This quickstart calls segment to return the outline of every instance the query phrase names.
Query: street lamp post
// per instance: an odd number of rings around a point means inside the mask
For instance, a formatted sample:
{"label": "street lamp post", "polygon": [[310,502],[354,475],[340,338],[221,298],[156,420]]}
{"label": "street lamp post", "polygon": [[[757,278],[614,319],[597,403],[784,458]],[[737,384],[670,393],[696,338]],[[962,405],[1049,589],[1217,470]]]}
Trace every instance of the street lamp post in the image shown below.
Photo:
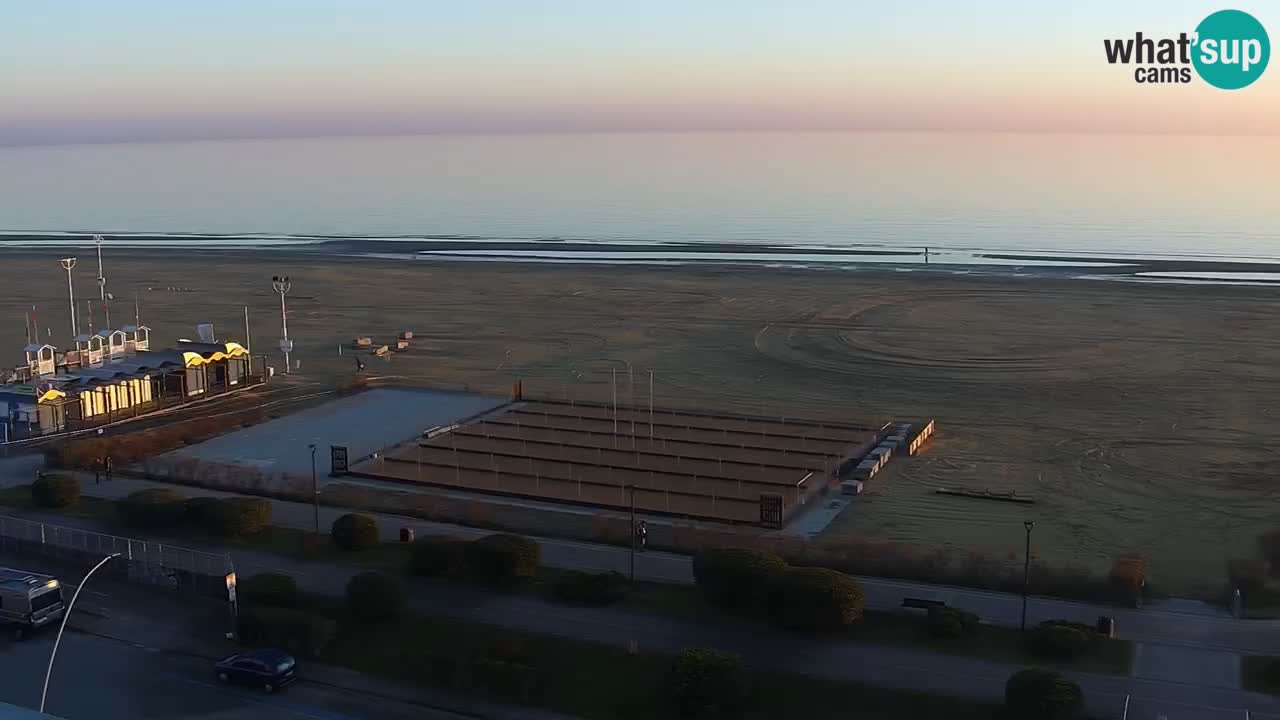
{"label": "street lamp post", "polygon": [[67,620],[81,591],[92,575],[100,568],[113,558],[119,557],[121,553],[113,553],[103,558],[86,574],[77,588],[70,602],[65,609],[62,620],[50,657],[46,672],[39,709],[42,714],[45,710],[48,688],[52,670],[60,642],[66,627]]}
{"label": "street lamp post", "polygon": [[319,514],[319,499],[316,469],[316,452],[317,448],[316,444],[310,444],[309,447],[311,454],[311,468],[314,510],[314,529],[317,539],[320,533]]}
{"label": "street lamp post", "polygon": [[280,342],[280,347],[285,357],[285,373],[290,374],[290,356],[293,346],[288,336],[287,323],[287,317],[285,297],[291,288],[290,278],[286,276],[273,276],[273,290],[280,295],[281,303],[282,335]]}
{"label": "street lamp post", "polygon": [[630,516],[630,532],[631,536],[630,553],[630,581],[634,584],[635,578],[636,538],[635,499],[635,485],[627,485],[626,487],[629,492]]}
{"label": "street lamp post", "polygon": [[60,259],[61,266],[67,271],[69,296],[70,314],[70,318],[73,342],[78,335],[78,325],[76,315],[72,277],[72,270],[76,264],[76,258],[74,257]]}
{"label": "street lamp post", "polygon": [[1022,607],[1020,629],[1025,632],[1026,624],[1027,607],[1029,584],[1029,572],[1031,537],[1031,533],[1035,525],[1034,521],[1027,520],[1023,522],[1026,533],[1026,542],[1024,556],[1024,579],[1022,593]]}

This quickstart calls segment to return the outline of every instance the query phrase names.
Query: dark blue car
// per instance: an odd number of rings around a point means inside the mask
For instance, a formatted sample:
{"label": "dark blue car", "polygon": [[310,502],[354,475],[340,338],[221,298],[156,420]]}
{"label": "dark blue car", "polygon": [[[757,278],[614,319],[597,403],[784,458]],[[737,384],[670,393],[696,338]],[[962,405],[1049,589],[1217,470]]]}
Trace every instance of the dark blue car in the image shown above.
{"label": "dark blue car", "polygon": [[279,650],[269,649],[257,649],[235,654],[220,660],[215,667],[218,679],[224,683],[234,683],[259,687],[269,693],[290,684],[296,680],[296,662],[292,656]]}

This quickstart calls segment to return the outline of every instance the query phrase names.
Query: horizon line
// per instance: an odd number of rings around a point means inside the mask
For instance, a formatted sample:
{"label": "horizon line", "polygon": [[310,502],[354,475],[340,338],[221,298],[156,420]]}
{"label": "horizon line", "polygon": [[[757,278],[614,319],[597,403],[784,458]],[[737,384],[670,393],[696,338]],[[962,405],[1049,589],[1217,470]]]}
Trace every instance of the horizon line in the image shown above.
{"label": "horizon line", "polygon": [[47,142],[0,142],[0,149],[75,147],[95,145],[141,145],[303,140],[399,138],[452,136],[533,136],[640,135],[821,134],[906,134],[1107,136],[1140,137],[1144,136],[1226,138],[1280,138],[1280,133],[1255,131],[1205,132],[1182,130],[1142,130],[994,128],[905,128],[874,127],[856,128],[818,128],[693,128],[639,129],[614,128],[572,129],[534,128],[530,129],[446,130],[403,132],[344,132],[288,134],[231,134],[223,136],[154,139],[136,138]]}

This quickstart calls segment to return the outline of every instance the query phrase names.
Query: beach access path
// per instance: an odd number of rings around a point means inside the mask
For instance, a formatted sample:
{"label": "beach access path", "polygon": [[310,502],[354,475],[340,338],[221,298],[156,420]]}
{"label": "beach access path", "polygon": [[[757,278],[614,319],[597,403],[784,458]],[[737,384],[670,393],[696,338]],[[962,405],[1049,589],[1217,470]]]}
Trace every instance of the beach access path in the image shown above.
{"label": "beach access path", "polygon": [[[642,650],[673,652],[688,646],[708,646],[735,652],[757,665],[886,687],[914,689],[993,700],[1002,696],[1004,682],[1016,667],[966,658],[901,649],[799,637],[756,625],[700,624],[617,609],[565,608],[535,597],[484,593],[433,584],[429,592],[411,593],[418,610],[535,632],[624,646],[637,642]],[[1063,618],[1092,624],[1101,614],[1116,618],[1117,636],[1135,641],[1135,663],[1130,677],[1075,673],[1094,712],[1118,718],[1127,694],[1130,698],[1130,718],[1240,718],[1247,709],[1254,718],[1280,718],[1280,699],[1239,689],[1239,667],[1241,654],[1273,654],[1280,646],[1280,621],[1239,620],[1196,603],[1176,602],[1134,610],[1033,596],[1028,602],[1028,623]],[[1016,627],[1021,619],[1021,596],[878,578],[862,578],[869,608],[898,609],[904,597],[930,597],[976,613],[986,622]],[[248,550],[190,542],[189,548],[230,553],[240,576],[279,571],[294,576],[304,591],[336,595],[359,569]],[[544,563],[555,568],[629,572],[630,549],[540,537]],[[693,583],[690,557],[662,552],[643,552],[636,556],[636,578],[658,582]],[[402,526],[418,533],[478,537],[490,531],[387,514],[367,513],[377,519],[384,540],[395,541]],[[95,484],[91,475],[82,479],[83,494],[113,499],[143,488],[166,487],[187,495],[226,495],[213,491],[129,478]],[[305,529],[313,528],[315,509],[311,504],[272,500],[275,524]],[[0,462],[0,486],[29,484],[41,459],[25,455]],[[94,522],[48,513],[21,512],[23,518],[110,533]],[[320,528],[323,533],[344,510],[320,507]]]}

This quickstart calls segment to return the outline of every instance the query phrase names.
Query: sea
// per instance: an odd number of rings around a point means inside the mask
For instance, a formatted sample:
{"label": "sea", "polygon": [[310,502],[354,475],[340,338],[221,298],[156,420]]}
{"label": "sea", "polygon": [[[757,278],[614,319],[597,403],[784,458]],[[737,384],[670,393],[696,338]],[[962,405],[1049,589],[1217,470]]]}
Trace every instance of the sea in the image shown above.
{"label": "sea", "polygon": [[668,264],[715,263],[850,269],[887,265],[899,270],[1032,271],[1138,280],[1272,282],[1280,278],[1280,223],[1273,173],[1280,164],[1280,138],[1153,135],[830,132],[826,133],[721,133],[450,135],[324,138],[16,147],[0,147],[0,249],[85,244],[101,233],[106,245],[210,250],[268,248],[426,260]]}

